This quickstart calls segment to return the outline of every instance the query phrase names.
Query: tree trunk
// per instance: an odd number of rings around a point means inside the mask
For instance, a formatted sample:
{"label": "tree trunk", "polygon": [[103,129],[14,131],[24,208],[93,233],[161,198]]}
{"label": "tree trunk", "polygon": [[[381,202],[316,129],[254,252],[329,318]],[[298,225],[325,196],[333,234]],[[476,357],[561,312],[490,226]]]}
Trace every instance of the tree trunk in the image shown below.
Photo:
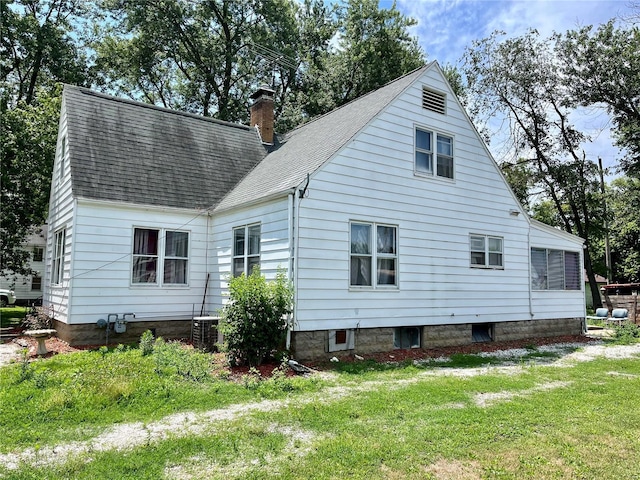
{"label": "tree trunk", "polygon": [[603,307],[602,300],[598,286],[592,266],[592,262],[590,256],[589,248],[588,247],[584,249],[584,264],[593,300],[593,305],[594,309]]}

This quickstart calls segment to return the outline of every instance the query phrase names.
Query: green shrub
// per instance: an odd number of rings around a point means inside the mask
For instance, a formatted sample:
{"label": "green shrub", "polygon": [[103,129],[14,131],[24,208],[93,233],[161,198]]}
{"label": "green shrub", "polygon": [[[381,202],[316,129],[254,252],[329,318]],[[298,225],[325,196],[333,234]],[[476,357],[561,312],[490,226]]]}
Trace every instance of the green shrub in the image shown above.
{"label": "green shrub", "polygon": [[293,300],[293,288],[283,270],[279,270],[274,281],[268,283],[258,268],[254,268],[252,274],[248,276],[243,275],[231,279],[229,283],[230,302],[226,304],[221,313],[220,329],[224,336],[224,347],[231,364],[239,364],[260,365],[266,356],[282,344],[288,327],[285,316],[292,312]]}
{"label": "green shrub", "polygon": [[156,365],[155,370],[157,374],[167,376],[177,375],[185,379],[197,382],[202,382],[209,379],[212,367],[211,362],[211,356],[205,353],[196,351],[187,348],[179,342],[173,341],[166,342],[162,337],[158,337],[153,346],[153,357]]}
{"label": "green shrub", "polygon": [[154,338],[152,333],[150,330],[146,330],[140,337],[139,347],[143,356],[149,355],[153,352],[154,342]]}
{"label": "green shrub", "polygon": [[615,338],[618,343],[624,344],[628,344],[637,342],[640,338],[640,326],[634,324],[629,322],[624,322],[620,325],[617,325],[614,327],[615,331]]}

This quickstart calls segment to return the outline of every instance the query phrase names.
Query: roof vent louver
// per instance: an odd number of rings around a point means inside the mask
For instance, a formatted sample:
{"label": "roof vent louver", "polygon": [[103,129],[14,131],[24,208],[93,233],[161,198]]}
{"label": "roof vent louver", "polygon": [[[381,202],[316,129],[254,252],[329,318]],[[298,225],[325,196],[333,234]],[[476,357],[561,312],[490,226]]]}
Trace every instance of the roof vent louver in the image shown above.
{"label": "roof vent louver", "polygon": [[423,108],[437,113],[444,114],[446,113],[446,99],[445,94],[434,91],[423,87],[422,98],[422,104]]}

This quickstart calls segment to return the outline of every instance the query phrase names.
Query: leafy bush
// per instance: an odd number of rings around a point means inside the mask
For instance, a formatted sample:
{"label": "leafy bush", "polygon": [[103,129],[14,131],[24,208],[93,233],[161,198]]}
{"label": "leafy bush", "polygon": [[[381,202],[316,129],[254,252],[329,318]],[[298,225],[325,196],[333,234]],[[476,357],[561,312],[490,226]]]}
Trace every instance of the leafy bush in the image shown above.
{"label": "leafy bush", "polygon": [[293,300],[293,288],[283,270],[279,270],[274,281],[267,282],[257,266],[249,276],[241,275],[230,280],[229,285],[230,302],[226,304],[221,313],[220,329],[224,336],[224,347],[231,364],[240,364],[259,365],[269,353],[278,348],[283,341],[288,326],[284,317],[292,312]]}
{"label": "leafy bush", "polygon": [[153,352],[154,342],[154,338],[152,333],[149,329],[143,332],[140,338],[139,347],[143,356],[149,355]]}

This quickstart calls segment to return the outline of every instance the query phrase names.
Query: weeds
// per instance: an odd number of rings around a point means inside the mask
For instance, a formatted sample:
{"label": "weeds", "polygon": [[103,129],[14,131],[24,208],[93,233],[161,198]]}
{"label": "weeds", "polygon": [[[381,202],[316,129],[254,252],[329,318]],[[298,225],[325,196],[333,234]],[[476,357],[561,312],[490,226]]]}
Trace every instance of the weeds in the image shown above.
{"label": "weeds", "polygon": [[638,342],[640,339],[640,326],[629,322],[624,322],[620,325],[614,326],[614,338],[616,342],[620,344],[630,344]]}

